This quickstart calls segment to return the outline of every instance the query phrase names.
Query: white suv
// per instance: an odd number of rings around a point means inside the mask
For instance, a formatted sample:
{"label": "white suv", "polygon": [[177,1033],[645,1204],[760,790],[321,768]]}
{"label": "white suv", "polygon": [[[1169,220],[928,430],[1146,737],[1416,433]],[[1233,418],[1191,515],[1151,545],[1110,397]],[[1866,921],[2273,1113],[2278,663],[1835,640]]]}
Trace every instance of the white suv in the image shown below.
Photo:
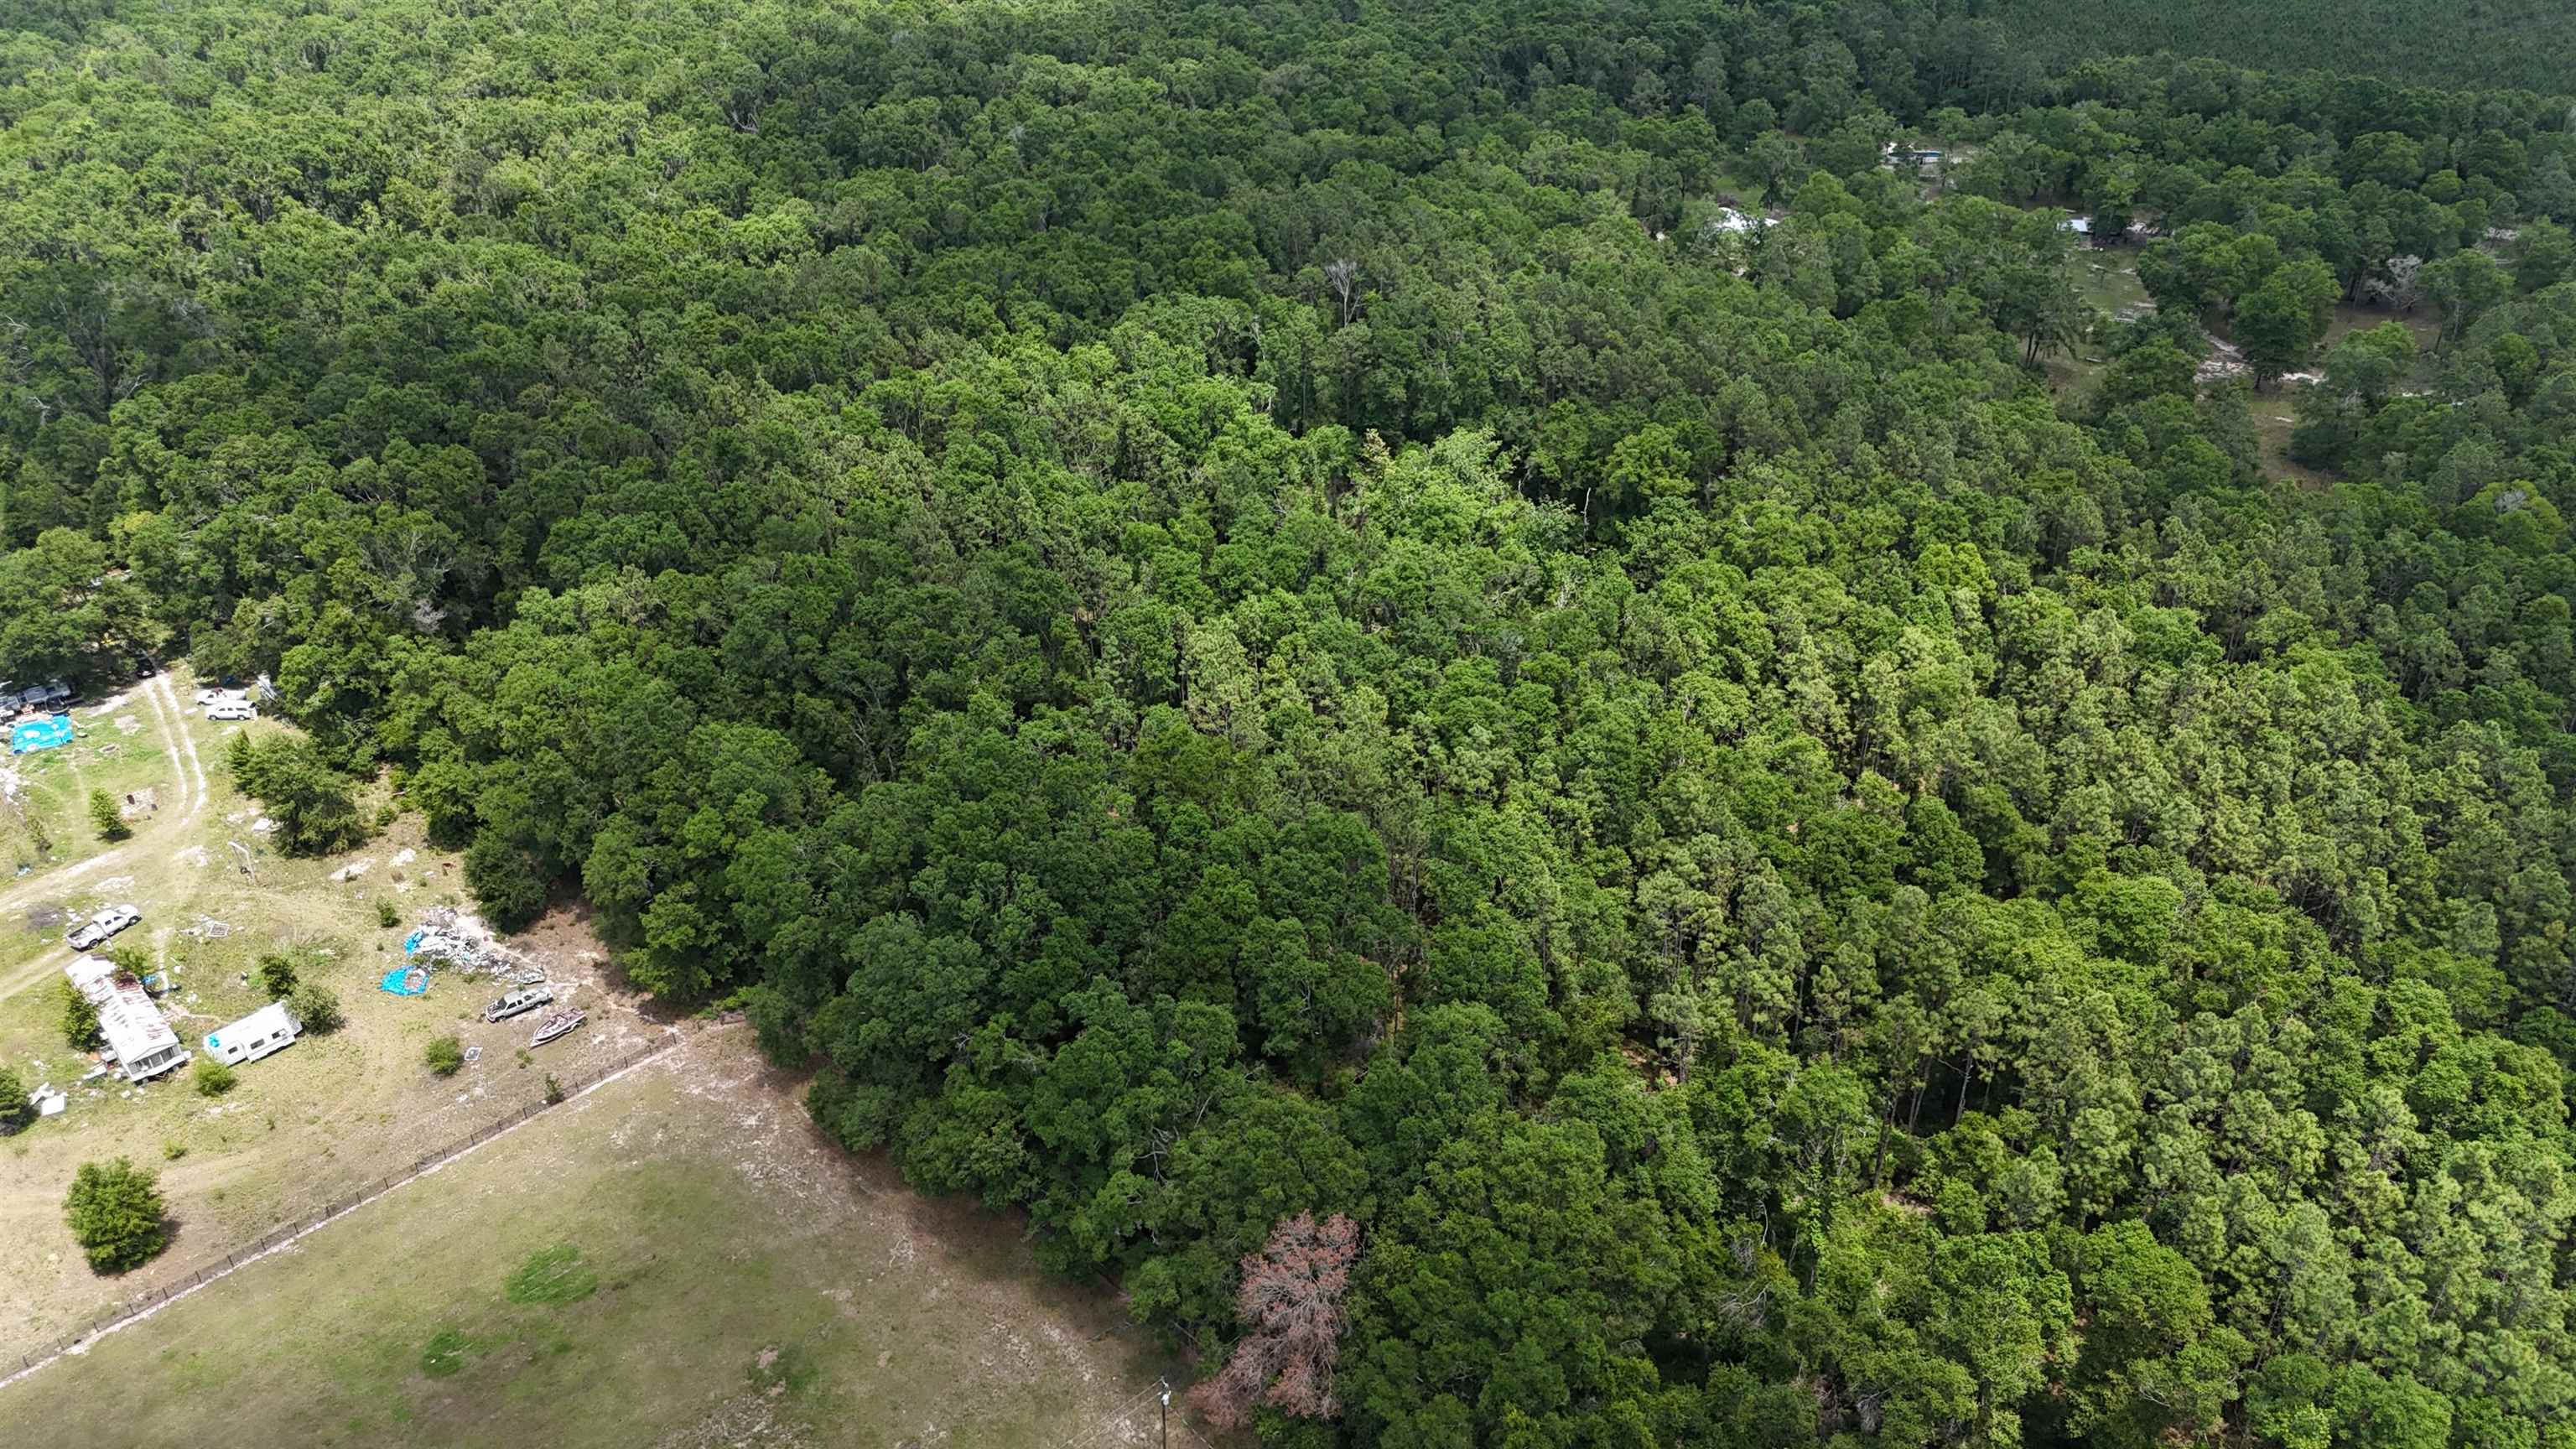
{"label": "white suv", "polygon": [[244,701],[232,700],[210,706],[206,711],[206,717],[213,721],[245,721],[257,718],[255,707]]}

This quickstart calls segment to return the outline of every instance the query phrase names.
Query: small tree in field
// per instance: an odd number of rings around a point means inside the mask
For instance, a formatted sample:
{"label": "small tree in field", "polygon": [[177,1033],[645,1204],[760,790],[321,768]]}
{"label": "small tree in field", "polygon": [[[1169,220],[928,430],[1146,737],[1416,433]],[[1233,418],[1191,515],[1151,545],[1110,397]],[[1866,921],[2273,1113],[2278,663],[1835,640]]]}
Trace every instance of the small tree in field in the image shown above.
{"label": "small tree in field", "polygon": [[16,1132],[36,1120],[35,1106],[19,1076],[10,1068],[0,1067],[0,1132]]}
{"label": "small tree in field", "polygon": [[293,992],[297,984],[297,972],[294,962],[287,956],[272,953],[261,956],[257,964],[256,975],[261,987],[272,1000],[284,1000]]}
{"label": "small tree in field", "polygon": [[296,986],[287,999],[289,1012],[304,1031],[317,1034],[330,1033],[344,1024],[345,1017],[336,993],[317,983],[304,983]]}
{"label": "small tree in field", "polygon": [[93,1270],[101,1272],[121,1272],[148,1260],[165,1249],[170,1234],[154,1176],[121,1157],[105,1163],[90,1162],[79,1167],[65,1204],[66,1219]]}
{"label": "small tree in field", "polygon": [[93,790],[89,799],[89,809],[95,827],[103,840],[112,842],[126,840],[132,832],[125,822],[114,798],[106,790]]}
{"label": "small tree in field", "polygon": [[1294,1417],[1329,1418],[1339,1411],[1332,1392],[1332,1374],[1346,1317],[1343,1305],[1351,1266],[1359,1254],[1358,1225],[1338,1214],[1318,1225],[1309,1213],[1278,1221],[1263,1251],[1243,1257],[1236,1312],[1248,1332],[1235,1345],[1223,1371],[1191,1392],[1195,1407],[1212,1423],[1229,1431],[1248,1424],[1257,1403],[1266,1403]]}

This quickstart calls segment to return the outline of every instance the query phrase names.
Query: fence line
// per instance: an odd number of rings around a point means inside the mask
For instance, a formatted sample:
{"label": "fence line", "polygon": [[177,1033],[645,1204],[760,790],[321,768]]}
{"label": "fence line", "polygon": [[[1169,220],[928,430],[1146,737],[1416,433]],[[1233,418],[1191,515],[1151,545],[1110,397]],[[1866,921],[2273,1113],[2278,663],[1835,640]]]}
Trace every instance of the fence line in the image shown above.
{"label": "fence line", "polygon": [[[1158,1379],[1155,1383],[1099,1417],[1059,1445],[1059,1449],[1106,1449],[1112,1446],[1155,1441],[1159,1434],[1162,1445],[1177,1443],[1185,1449],[1208,1449],[1206,1441],[1187,1423],[1186,1414],[1165,1420],[1146,1413],[1159,1394],[1179,1398],[1182,1392],[1167,1379]],[[1168,1423],[1167,1433],[1160,1426]]]}
{"label": "fence line", "polygon": [[324,1208],[277,1227],[256,1240],[198,1268],[183,1277],[121,1303],[86,1326],[19,1356],[21,1364],[0,1380],[0,1387],[177,1297],[191,1291],[454,1158],[680,1043],[681,1035],[665,1035],[571,1082],[558,1080],[561,1095],[529,1102],[444,1148],[424,1155],[408,1168],[385,1177]]}

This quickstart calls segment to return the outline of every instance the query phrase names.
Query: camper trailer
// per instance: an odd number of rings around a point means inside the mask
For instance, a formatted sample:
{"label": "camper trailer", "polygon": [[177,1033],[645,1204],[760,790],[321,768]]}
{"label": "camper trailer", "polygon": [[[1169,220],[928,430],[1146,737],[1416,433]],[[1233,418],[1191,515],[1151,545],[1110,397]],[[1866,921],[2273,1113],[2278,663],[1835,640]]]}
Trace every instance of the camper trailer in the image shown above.
{"label": "camper trailer", "polygon": [[272,1003],[206,1036],[203,1044],[209,1056],[226,1065],[235,1065],[263,1058],[293,1043],[301,1031],[282,1001]]}

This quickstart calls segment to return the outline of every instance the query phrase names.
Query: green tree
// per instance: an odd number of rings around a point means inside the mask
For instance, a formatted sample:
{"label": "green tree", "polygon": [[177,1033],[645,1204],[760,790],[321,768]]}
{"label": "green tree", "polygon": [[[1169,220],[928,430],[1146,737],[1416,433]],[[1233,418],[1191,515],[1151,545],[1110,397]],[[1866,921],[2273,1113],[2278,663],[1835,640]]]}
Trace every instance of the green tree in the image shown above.
{"label": "green tree", "polygon": [[315,982],[304,982],[294,986],[286,998],[289,1011],[303,1031],[318,1034],[325,1034],[338,1030],[345,1022],[343,1008],[336,994],[327,987]]}
{"label": "green tree", "polygon": [[37,1120],[36,1108],[22,1078],[11,1068],[0,1066],[0,1132],[15,1133]]}
{"label": "green tree", "polygon": [[2325,264],[2312,258],[2281,265],[2235,305],[2234,330],[2259,387],[2269,385],[2285,373],[2302,368],[2325,331],[2330,308],[2341,289]]}
{"label": "green tree", "polygon": [[170,1230],[155,1177],[121,1157],[109,1161],[83,1163],[76,1173],[65,1203],[66,1221],[94,1272],[121,1273],[151,1259],[166,1248]]}
{"label": "green tree", "polygon": [[77,1052],[95,1052],[105,1044],[96,1006],[66,980],[59,984],[60,1016],[60,1029],[67,1044]]}
{"label": "green tree", "polygon": [[238,1075],[231,1066],[209,1058],[200,1058],[193,1068],[194,1087],[199,1095],[211,1097],[225,1095],[237,1085]]}
{"label": "green tree", "polygon": [[261,988],[273,1001],[286,999],[296,988],[298,983],[297,969],[292,959],[280,953],[266,953],[258,958],[255,975]]}
{"label": "green tree", "polygon": [[129,838],[132,832],[125,822],[115,798],[108,792],[102,789],[91,791],[88,803],[89,813],[95,828],[103,841],[114,842]]}
{"label": "green tree", "polygon": [[299,736],[282,735],[245,747],[233,759],[236,784],[256,797],[277,828],[277,842],[291,855],[320,855],[348,848],[366,837],[356,806],[353,782],[325,763],[314,743]]}

